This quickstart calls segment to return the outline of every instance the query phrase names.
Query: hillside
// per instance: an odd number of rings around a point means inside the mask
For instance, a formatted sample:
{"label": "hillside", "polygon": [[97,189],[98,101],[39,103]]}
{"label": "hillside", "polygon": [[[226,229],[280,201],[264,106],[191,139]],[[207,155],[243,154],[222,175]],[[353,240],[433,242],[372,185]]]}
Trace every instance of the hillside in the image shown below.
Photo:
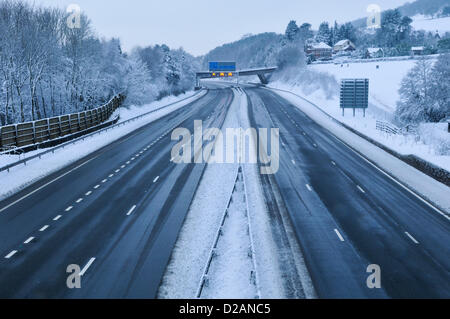
{"label": "hillside", "polygon": [[226,60],[237,61],[238,69],[273,65],[276,64],[274,59],[275,51],[283,37],[282,35],[274,33],[261,33],[263,34],[245,36],[241,39],[237,41],[223,45],[214,49],[204,56],[203,68],[207,68],[208,61],[228,61]]}
{"label": "hillside", "polygon": [[[440,14],[441,10],[445,7],[450,5],[450,0],[416,0],[416,1],[402,5],[398,9],[402,15],[409,16],[409,17],[420,16],[434,17]],[[351,23],[358,28],[366,27],[366,23],[367,19],[366,17],[355,20]]]}

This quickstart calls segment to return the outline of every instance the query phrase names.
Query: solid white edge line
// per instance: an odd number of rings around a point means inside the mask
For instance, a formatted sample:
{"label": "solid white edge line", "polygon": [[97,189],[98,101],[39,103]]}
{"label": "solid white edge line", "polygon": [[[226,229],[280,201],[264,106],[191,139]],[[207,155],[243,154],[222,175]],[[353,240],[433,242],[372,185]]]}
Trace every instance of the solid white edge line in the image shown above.
{"label": "solid white edge line", "polygon": [[0,213],[19,202],[24,199],[28,197],[33,194],[49,185],[54,182],[58,180],[72,172],[86,164],[96,158],[96,157],[93,158],[89,160],[88,160],[72,169],[65,173],[52,180],[36,189],[25,195],[15,201],[4,207],[0,209]]}
{"label": "solid white edge line", "polygon": [[136,205],[133,205],[127,213],[127,216],[131,215],[135,209],[136,207]]}
{"label": "solid white edge line", "polygon": [[415,244],[419,244],[419,243],[409,232],[405,232],[405,233]]}
{"label": "solid white edge line", "polygon": [[79,276],[83,276],[86,272],[88,269],[92,264],[95,260],[97,258],[93,257],[89,260],[89,261],[84,267],[79,274]]}
{"label": "solid white edge line", "polygon": [[7,255],[3,258],[8,259],[10,258],[18,252],[17,250],[14,250],[12,251]]}
{"label": "solid white edge line", "polygon": [[344,239],[338,230],[339,229],[334,229],[334,230],[336,234],[339,238],[341,242],[344,242]]}
{"label": "solid white edge line", "polygon": [[417,198],[423,202],[438,213],[450,221],[450,216],[443,212],[439,209],[417,194],[402,183],[393,177],[377,166],[360,154],[344,143],[342,141],[342,143],[355,153],[357,155],[369,164],[382,173],[390,179],[406,190]]}

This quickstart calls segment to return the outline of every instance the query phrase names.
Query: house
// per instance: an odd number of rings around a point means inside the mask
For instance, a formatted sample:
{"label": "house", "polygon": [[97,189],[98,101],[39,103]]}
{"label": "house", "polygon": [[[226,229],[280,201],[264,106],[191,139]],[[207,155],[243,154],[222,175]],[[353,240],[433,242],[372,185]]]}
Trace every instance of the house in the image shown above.
{"label": "house", "polygon": [[319,42],[321,43],[311,44],[306,46],[305,48],[307,55],[313,55],[316,59],[320,59],[324,60],[331,59],[332,55],[332,48],[324,42]]}
{"label": "house", "polygon": [[333,50],[334,53],[343,52],[355,51],[356,49],[356,47],[350,40],[346,39],[338,42],[334,45]]}
{"label": "house", "polygon": [[416,47],[412,47],[411,50],[411,54],[414,56],[418,56],[423,55],[424,51],[424,47],[423,46],[420,46]]}
{"label": "house", "polygon": [[384,52],[382,48],[367,48],[365,53],[365,57],[368,58],[377,58],[384,57]]}

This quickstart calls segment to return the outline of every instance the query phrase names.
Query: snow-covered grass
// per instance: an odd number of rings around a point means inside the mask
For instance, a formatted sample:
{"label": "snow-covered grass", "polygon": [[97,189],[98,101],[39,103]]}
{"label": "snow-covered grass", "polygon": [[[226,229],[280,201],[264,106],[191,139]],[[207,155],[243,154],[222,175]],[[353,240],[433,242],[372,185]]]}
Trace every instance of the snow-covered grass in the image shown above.
{"label": "snow-covered grass", "polygon": [[176,96],[173,95],[167,96],[158,101],[153,102],[145,105],[132,105],[127,107],[123,107],[119,109],[120,113],[120,117],[119,122],[122,122],[132,118],[140,115],[160,108],[178,101],[182,100],[191,96],[197,92],[190,91],[183,94]]}
{"label": "snow-covered grass", "polygon": [[[379,108],[389,113],[393,113],[396,107],[396,103],[399,99],[399,95],[398,91],[402,80],[413,67],[416,61],[414,60],[408,60],[404,61],[382,61],[363,63],[354,63],[344,64],[341,68],[341,64],[318,64],[309,66],[311,70],[330,74],[334,76],[338,82],[342,79],[347,78],[369,78],[369,85],[370,103]],[[338,101],[339,93],[337,91],[333,102]],[[376,68],[378,64],[379,69]]]}
{"label": "snow-covered grass", "polygon": [[[339,121],[347,125],[393,150],[404,155],[415,155],[438,166],[450,171],[450,154],[448,151],[448,146],[450,142],[450,134],[446,133],[443,126],[437,126],[430,130],[429,127],[425,128],[419,129],[420,138],[414,135],[395,135],[389,134],[376,130],[376,120],[386,121],[390,120],[388,113],[374,111],[370,109],[373,105],[370,106],[364,118],[362,111],[357,111],[355,117],[352,116],[352,110],[349,109],[345,111],[345,116],[342,116],[342,112],[339,106],[338,98],[327,99],[322,91],[318,90],[306,96],[301,87],[291,85],[284,83],[277,82],[270,85],[272,87],[289,91],[304,97]],[[442,152],[447,149],[446,153]],[[315,107],[310,105],[311,108]]]}
{"label": "snow-covered grass", "polygon": [[[58,149],[53,153],[46,154],[40,159],[35,159],[28,162],[26,166],[21,165],[11,168],[9,173],[8,171],[0,172],[0,200],[4,199],[40,179],[78,160],[100,148],[139,128],[168,114],[182,107],[204,95],[204,92],[183,101],[161,109],[148,115],[119,127],[114,128],[105,133],[98,134],[84,140],[81,140],[62,149]],[[131,118],[158,108],[168,103],[171,98],[164,101],[159,101],[140,107],[133,107],[129,111],[125,111],[124,118]],[[0,158],[0,166],[19,160],[19,156],[15,155],[2,155]],[[37,150],[21,156],[31,156],[43,150]],[[183,99],[183,96],[178,96],[178,100]]]}
{"label": "snow-covered grass", "polygon": [[[344,127],[335,122],[328,116],[312,105],[299,97],[287,92],[275,91],[280,95],[288,100],[320,125],[327,129],[332,133],[354,149],[355,149],[399,181],[408,187],[437,205],[448,214],[450,213],[450,188],[421,172],[397,158],[393,156],[361,137],[353,133]],[[363,123],[362,118],[360,114],[359,121]],[[359,120],[354,120],[355,124]]]}
{"label": "snow-covered grass", "polygon": [[[376,130],[376,120],[392,122],[393,116],[399,96],[398,90],[403,78],[414,65],[414,60],[407,61],[383,61],[363,63],[353,63],[341,65],[327,64],[309,66],[310,70],[334,76],[338,82],[344,78],[369,78],[369,108],[364,119],[361,111],[357,111],[356,117],[352,117],[352,110],[347,110],[343,117],[339,105],[339,87],[336,86],[334,94],[330,94],[329,88],[324,90],[320,85],[297,83],[293,82],[289,83],[279,81],[271,83],[271,87],[287,90],[304,97],[338,120],[403,155],[413,154],[440,167],[450,171],[450,153],[448,145],[450,144],[450,134],[446,133],[445,125],[438,126],[428,125],[423,126],[418,131],[418,136],[410,135],[406,136],[400,135],[392,135]],[[320,74],[315,76],[320,79]],[[379,64],[379,69],[375,68]]]}
{"label": "snow-covered grass", "polygon": [[438,18],[432,18],[421,15],[417,15],[413,17],[412,16],[413,21],[412,23],[412,27],[417,30],[423,30],[427,31],[434,32],[438,31],[440,35],[446,32],[450,32],[450,17]]}

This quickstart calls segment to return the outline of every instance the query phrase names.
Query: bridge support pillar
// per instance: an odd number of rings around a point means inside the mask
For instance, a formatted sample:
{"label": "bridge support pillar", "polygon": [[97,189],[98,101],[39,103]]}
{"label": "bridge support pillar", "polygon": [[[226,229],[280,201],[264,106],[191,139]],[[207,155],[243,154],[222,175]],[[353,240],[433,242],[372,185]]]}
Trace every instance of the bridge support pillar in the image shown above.
{"label": "bridge support pillar", "polygon": [[259,73],[258,76],[258,77],[262,84],[266,85],[267,83],[268,85],[268,81],[266,77],[263,73]]}

